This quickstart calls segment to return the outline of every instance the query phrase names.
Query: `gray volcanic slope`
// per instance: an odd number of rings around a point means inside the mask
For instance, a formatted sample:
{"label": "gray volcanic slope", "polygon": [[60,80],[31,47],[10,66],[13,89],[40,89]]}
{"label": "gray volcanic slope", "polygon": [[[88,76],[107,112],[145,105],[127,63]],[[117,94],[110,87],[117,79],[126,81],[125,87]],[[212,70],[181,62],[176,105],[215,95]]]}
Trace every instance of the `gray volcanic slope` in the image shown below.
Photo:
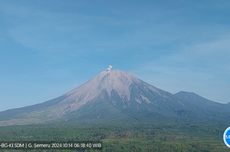
{"label": "gray volcanic slope", "polygon": [[205,112],[201,108],[197,108],[198,103],[193,104],[193,103],[183,99],[175,96],[167,92],[150,85],[127,72],[116,69],[112,71],[104,71],[99,74],[87,82],[61,96],[52,100],[42,103],[26,107],[8,110],[0,112],[0,120],[2,125],[10,125],[24,123],[30,123],[47,121],[59,118],[63,116],[67,116],[73,113],[76,117],[79,116],[89,115],[98,118],[102,116],[102,114],[108,116],[111,114],[128,113],[128,111],[137,112],[152,112],[167,115],[175,115],[183,113],[187,114],[191,111],[197,113]]}

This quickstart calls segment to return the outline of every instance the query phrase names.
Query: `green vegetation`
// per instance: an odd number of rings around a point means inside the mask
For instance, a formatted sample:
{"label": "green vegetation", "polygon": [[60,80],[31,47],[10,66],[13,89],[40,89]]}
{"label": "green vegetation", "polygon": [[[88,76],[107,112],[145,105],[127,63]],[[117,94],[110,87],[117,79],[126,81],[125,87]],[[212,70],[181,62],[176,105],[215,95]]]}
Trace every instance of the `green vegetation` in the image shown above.
{"label": "green vegetation", "polygon": [[[175,121],[171,119],[159,121],[129,120],[94,120],[77,122],[79,121],[65,121],[65,123],[57,122],[51,124],[41,125],[12,126],[4,127],[0,127],[0,141],[7,141],[58,141],[103,141],[103,152],[118,151],[128,152],[132,151],[135,152],[150,152],[154,151],[159,152],[198,152],[215,152],[228,151],[229,149],[223,144],[222,137],[223,131],[227,128],[226,124],[219,122],[202,122],[192,122],[180,120]],[[59,150],[62,151],[71,151],[69,150]],[[5,152],[10,150],[1,150]],[[46,151],[52,151],[51,149]]]}

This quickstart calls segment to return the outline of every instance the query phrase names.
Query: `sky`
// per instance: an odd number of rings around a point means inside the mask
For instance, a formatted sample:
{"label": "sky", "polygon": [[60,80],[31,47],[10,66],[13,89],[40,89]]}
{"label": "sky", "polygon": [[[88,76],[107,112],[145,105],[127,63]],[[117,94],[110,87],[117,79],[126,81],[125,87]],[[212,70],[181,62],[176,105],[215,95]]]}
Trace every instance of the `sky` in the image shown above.
{"label": "sky", "polygon": [[0,0],[0,106],[0,111],[41,103],[60,96],[84,83],[103,71],[110,65],[115,69],[123,70],[133,74],[140,79],[156,87],[174,94],[180,91],[193,92],[213,101],[224,103],[230,103],[230,1],[226,0],[172,0],[110,0],[80,0],[39,0],[35,1],[27,0]]}

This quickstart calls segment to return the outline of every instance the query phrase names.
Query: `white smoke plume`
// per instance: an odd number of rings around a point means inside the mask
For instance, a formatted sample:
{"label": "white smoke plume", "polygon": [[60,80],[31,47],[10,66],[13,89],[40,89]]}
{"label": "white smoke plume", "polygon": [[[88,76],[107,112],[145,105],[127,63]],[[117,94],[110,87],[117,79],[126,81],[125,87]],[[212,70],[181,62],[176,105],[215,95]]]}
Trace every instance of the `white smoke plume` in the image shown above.
{"label": "white smoke plume", "polygon": [[112,67],[110,64],[109,67],[107,69],[108,72],[111,71]]}

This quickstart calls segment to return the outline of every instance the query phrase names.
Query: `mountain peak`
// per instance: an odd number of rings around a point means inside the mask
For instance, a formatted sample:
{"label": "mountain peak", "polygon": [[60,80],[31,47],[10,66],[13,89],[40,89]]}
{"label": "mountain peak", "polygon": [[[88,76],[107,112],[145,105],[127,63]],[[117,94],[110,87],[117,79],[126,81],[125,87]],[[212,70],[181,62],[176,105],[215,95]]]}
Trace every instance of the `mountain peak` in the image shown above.
{"label": "mountain peak", "polygon": [[[106,71],[106,73],[104,73],[104,71],[101,73],[103,74],[107,74],[108,78],[107,80],[110,81],[108,80],[118,81],[122,81],[123,83],[127,83],[127,85],[131,85],[129,84],[133,82],[131,81],[139,82],[139,79],[137,78],[131,74],[125,71],[119,70],[120,69],[116,69],[112,71]],[[112,83],[114,83],[113,81]]]}
{"label": "mountain peak", "polygon": [[199,95],[193,92],[179,91],[181,92],[179,92],[175,94],[174,95],[182,99],[186,100],[195,104],[197,104],[205,106],[209,105],[209,106],[211,105],[216,106],[220,104],[213,101],[207,99],[203,97],[202,97]]}
{"label": "mountain peak", "polygon": [[128,72],[116,69],[111,71],[112,66],[110,66],[105,70],[100,73],[87,82],[61,96],[46,102],[39,104],[16,109],[10,110],[0,113],[0,120],[3,120],[11,118],[16,119],[21,118],[25,119],[29,118],[33,119],[46,120],[56,119],[65,115],[66,117],[73,116],[77,118],[83,118],[92,117],[97,118],[117,115],[129,115],[137,112],[152,113],[152,112],[165,115],[193,116],[194,112],[199,114],[217,112],[227,109],[230,104],[222,105],[206,99],[192,92],[180,92],[173,95],[170,93],[155,87],[137,78]]}
{"label": "mountain peak", "polygon": [[[131,74],[127,72],[120,70],[116,69],[111,71],[111,67],[110,70],[104,71],[103,71],[99,74],[87,82],[76,88],[65,94],[65,95],[69,97],[62,101],[63,105],[63,106],[68,105],[69,107],[68,109],[71,111],[77,110],[79,108],[83,105],[97,97],[104,91],[106,91],[110,97],[113,90],[117,92],[121,99],[128,100],[129,102],[130,98],[130,86],[133,82],[140,83],[140,80]],[[61,109],[65,109],[67,108],[63,108]]]}

